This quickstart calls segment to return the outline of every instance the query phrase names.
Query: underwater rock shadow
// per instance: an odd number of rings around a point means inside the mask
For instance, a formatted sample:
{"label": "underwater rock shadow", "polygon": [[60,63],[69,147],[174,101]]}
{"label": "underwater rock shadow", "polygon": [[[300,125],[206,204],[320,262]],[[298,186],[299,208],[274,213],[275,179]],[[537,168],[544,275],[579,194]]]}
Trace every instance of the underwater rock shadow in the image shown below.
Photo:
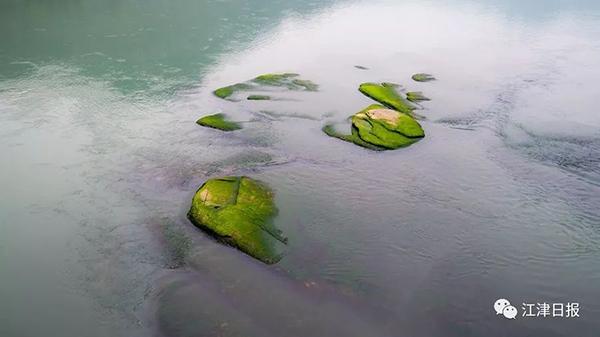
{"label": "underwater rock shadow", "polygon": [[187,270],[171,273],[160,280],[153,295],[151,310],[153,322],[160,334],[165,337],[226,335],[263,336],[277,335],[290,337],[312,335],[332,335],[366,337],[396,336],[389,327],[389,322],[393,321],[393,314],[371,307],[359,298],[348,294],[340,294],[337,289],[319,281],[295,281],[287,277],[284,271],[265,266],[243,255],[222,251],[228,248],[214,245],[208,250],[204,249],[202,254],[193,256]]}

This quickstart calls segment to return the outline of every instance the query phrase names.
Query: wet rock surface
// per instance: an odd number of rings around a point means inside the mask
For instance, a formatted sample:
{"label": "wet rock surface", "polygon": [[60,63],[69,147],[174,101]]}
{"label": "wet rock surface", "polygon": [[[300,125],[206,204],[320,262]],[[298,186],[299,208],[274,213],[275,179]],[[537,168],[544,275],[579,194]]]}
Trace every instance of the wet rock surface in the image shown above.
{"label": "wet rock surface", "polygon": [[273,200],[273,193],[267,186],[262,183],[247,177],[223,177],[209,180],[202,185],[193,198],[191,207],[188,213],[188,217],[193,224],[209,233],[220,241],[235,247],[264,263],[271,264],[278,262],[281,258],[278,248],[279,244],[287,244],[287,239],[282,234],[272,223],[272,218],[277,214],[277,209]]}

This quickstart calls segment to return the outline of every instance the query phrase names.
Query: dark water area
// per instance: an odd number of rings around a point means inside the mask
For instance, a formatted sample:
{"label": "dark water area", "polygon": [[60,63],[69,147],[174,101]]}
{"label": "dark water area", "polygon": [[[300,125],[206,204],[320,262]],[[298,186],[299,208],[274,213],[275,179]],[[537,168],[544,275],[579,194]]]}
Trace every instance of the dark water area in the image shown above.
{"label": "dark water area", "polygon": [[76,68],[80,74],[99,80],[111,82],[111,86],[128,94],[171,95],[179,88],[196,84],[199,77],[208,72],[208,67],[218,62],[219,56],[244,48],[259,34],[275,27],[282,16],[290,15],[306,15],[327,5],[329,1],[270,1],[267,5],[261,1],[184,1],[67,1],[7,0],[0,3],[0,27],[2,31],[2,60],[0,77],[15,77],[35,69],[36,65],[52,63]]}
{"label": "dark water area", "polygon": [[[0,1],[0,272],[0,336],[128,336],[182,337],[187,336],[597,336],[600,326],[600,115],[598,108],[600,69],[600,5],[594,1],[317,1],[88,1],[6,1]],[[274,222],[290,239],[281,262],[270,267],[208,237],[185,218],[193,195],[204,180],[225,175],[247,175],[267,183],[274,190],[279,213]],[[421,104],[426,137],[416,145],[396,151],[374,152],[325,136],[320,129],[327,123],[343,123],[346,118],[373,102],[356,90],[362,82],[394,82],[411,91],[421,91],[433,100]],[[320,85],[319,92],[272,92],[278,100],[229,102],[211,95],[213,89],[272,72],[296,72]],[[522,317],[522,303],[580,303],[579,317]],[[244,129],[229,134],[195,125],[200,116],[222,112],[243,123]],[[507,298],[520,312],[514,321],[496,315],[492,304],[499,298]],[[437,81],[417,84],[410,76],[420,71],[435,74]]]}

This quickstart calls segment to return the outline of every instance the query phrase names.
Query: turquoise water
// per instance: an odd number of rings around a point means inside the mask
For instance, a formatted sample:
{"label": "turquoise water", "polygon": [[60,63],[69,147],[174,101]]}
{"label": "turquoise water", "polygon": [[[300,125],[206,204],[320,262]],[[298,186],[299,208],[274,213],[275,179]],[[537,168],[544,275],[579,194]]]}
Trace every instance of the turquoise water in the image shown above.
{"label": "turquoise water", "polygon": [[[0,310],[0,336],[413,336],[597,336],[600,308],[600,116],[597,111],[600,70],[600,6],[594,1],[313,1],[89,1],[4,1],[0,3]],[[268,183],[275,191],[280,212],[275,222],[291,238],[282,262],[268,267],[230,248],[218,244],[190,224],[185,217],[193,192],[207,178],[231,174],[250,175]],[[319,130],[327,122],[340,122],[371,102],[356,89],[364,81],[395,81],[410,90],[422,91],[433,100],[423,104],[425,139],[410,148],[376,154],[326,136]],[[230,103],[212,96],[211,90],[268,72],[297,72],[321,85],[318,93],[278,93],[279,101]],[[497,317],[492,307],[496,298],[507,298],[521,311],[522,302],[579,302],[581,317],[574,319],[518,317],[514,322]],[[225,134],[195,125],[198,116],[222,111],[245,123],[242,131]],[[439,80],[426,84],[409,80],[415,72],[432,72]]]}

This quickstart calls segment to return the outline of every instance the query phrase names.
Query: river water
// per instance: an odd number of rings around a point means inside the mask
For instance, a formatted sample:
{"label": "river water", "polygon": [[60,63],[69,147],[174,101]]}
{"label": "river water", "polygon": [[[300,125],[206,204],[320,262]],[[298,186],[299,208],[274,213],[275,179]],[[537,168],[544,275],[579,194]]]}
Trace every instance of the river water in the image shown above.
{"label": "river water", "polygon": [[[596,1],[339,1],[177,0],[173,1],[3,0],[0,9],[0,337],[191,336],[597,336],[600,329],[600,114],[600,4]],[[282,262],[269,267],[211,239],[188,223],[186,215],[192,195],[205,179],[223,175],[248,175],[268,183],[275,191],[279,214],[274,222],[290,239]],[[423,104],[425,139],[409,148],[378,154],[326,136],[320,130],[325,123],[341,121],[372,102],[357,91],[358,84],[369,81],[398,83],[433,99]],[[270,72],[297,72],[321,85],[318,93],[279,93],[279,101],[229,103],[212,96],[211,90]],[[579,317],[522,317],[522,303],[579,303]],[[222,111],[245,123],[243,131],[223,133],[195,125],[198,116]],[[520,313],[514,321],[496,315],[492,305],[497,298],[508,298]],[[433,73],[438,81],[419,84],[409,79],[416,72]]]}

